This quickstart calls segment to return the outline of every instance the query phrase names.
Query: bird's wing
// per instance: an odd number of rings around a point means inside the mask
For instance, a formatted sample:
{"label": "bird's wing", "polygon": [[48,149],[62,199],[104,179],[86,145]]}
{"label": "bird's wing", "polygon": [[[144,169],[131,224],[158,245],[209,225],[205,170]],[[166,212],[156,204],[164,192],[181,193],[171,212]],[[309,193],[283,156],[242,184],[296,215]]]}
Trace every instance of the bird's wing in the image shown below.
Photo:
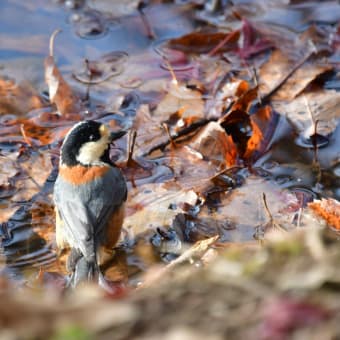
{"label": "bird's wing", "polygon": [[103,176],[90,183],[74,186],[59,177],[56,182],[54,193],[54,199],[63,222],[63,232],[68,243],[74,248],[79,249],[88,261],[95,261],[96,249],[98,245],[99,237],[102,234],[109,219],[116,209],[118,209],[126,198],[127,189],[124,178],[118,169],[110,167],[109,171]]}

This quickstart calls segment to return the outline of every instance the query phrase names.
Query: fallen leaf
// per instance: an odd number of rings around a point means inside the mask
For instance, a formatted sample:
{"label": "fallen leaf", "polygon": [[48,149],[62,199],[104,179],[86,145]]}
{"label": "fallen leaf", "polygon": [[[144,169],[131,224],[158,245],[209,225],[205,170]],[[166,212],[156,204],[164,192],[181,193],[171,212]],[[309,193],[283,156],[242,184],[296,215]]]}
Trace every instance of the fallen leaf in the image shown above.
{"label": "fallen leaf", "polygon": [[153,111],[153,116],[160,117],[165,121],[170,115],[180,111],[181,118],[189,118],[198,119],[204,117],[204,103],[202,98],[202,94],[198,90],[193,90],[182,84],[172,82],[166,87],[167,92],[165,96]]}
{"label": "fallen leaf", "polygon": [[232,35],[232,39],[225,45],[220,47],[219,51],[225,51],[230,50],[236,48],[237,44],[240,34],[215,32],[217,33],[199,32],[193,32],[178,38],[172,39],[168,42],[169,47],[178,50],[191,53],[207,53],[209,52],[225,39],[231,35]]}
{"label": "fallen leaf", "polygon": [[198,152],[207,160],[211,161],[216,164],[220,169],[233,166],[236,162],[237,156],[237,149],[235,144],[232,139],[232,137],[228,135],[218,122],[211,122],[203,128],[194,139],[187,145]]}
{"label": "fallen leaf", "polygon": [[55,64],[53,53],[53,45],[55,36],[59,33],[59,29],[52,34],[50,44],[50,54],[45,60],[45,80],[48,86],[49,90],[49,94],[50,102],[57,106],[57,110],[59,114],[64,115],[68,113],[78,113],[80,110],[80,103],[78,98],[74,94],[71,88],[64,79],[61,74],[58,68]]}
{"label": "fallen leaf", "polygon": [[333,90],[325,90],[321,89],[321,90],[312,91],[301,95],[289,102],[273,102],[273,106],[277,112],[286,116],[291,123],[304,138],[308,138],[315,133],[315,122],[318,121],[317,129],[317,133],[326,136],[333,132],[337,126],[340,116],[340,93]]}
{"label": "fallen leaf", "polygon": [[330,198],[324,198],[321,200],[315,200],[307,205],[318,215],[325,219],[328,224],[332,227],[338,230],[340,230],[340,202],[334,199]]}
{"label": "fallen leaf", "polygon": [[241,156],[253,162],[265,153],[269,147],[272,141],[272,138],[276,130],[279,119],[279,115],[269,106],[264,106],[259,109],[256,113],[250,116],[250,121],[252,129],[251,136],[247,142],[246,152]]}
{"label": "fallen leaf", "polygon": [[[261,195],[265,193],[268,206],[270,211],[276,222],[288,230],[296,228],[291,224],[297,211],[292,209],[288,212],[285,209],[289,206],[297,206],[297,200],[296,196],[288,191],[280,188],[272,182],[254,176],[250,176],[243,180],[242,186],[237,187],[232,190],[224,192],[220,192],[215,195],[212,191],[210,202],[202,207],[200,211],[190,224],[184,226],[183,233],[195,237],[201,234],[205,235],[207,230],[214,228],[219,231],[221,242],[241,242],[254,240],[257,225],[265,224],[268,220]],[[257,221],[256,225],[253,221]],[[232,176],[229,180],[232,181]]]}
{"label": "fallen leaf", "polygon": [[272,42],[265,38],[260,36],[261,35],[252,24],[247,19],[243,18],[242,23],[242,30],[243,40],[242,47],[239,48],[237,52],[241,58],[246,59],[260,53],[265,51],[273,47]]}
{"label": "fallen leaf", "polygon": [[196,193],[192,190],[181,190],[177,184],[161,184],[146,184],[141,186],[136,189],[129,191],[129,200],[127,206],[127,213],[124,222],[123,227],[130,231],[134,235],[140,234],[150,230],[156,230],[157,227],[167,227],[171,226],[173,220],[178,213],[182,212],[181,204],[187,203],[192,205],[196,203],[197,197]]}
{"label": "fallen leaf", "polygon": [[158,122],[153,119],[152,118],[148,105],[141,105],[139,109],[137,110],[135,119],[132,128],[137,131],[137,136],[135,146],[135,155],[140,156],[149,152],[149,150],[153,148],[154,145],[164,142],[168,139],[166,132],[159,121]]}
{"label": "fallen leaf", "polygon": [[[315,59],[313,63],[306,62],[292,74],[278,91],[272,96],[272,100],[293,100],[298,95],[312,82],[321,75],[334,69],[331,65],[319,64]],[[276,49],[272,54],[268,62],[262,66],[259,73],[260,83],[260,90],[262,94],[269,93],[279,82],[283,77],[291,71],[298,60],[291,60],[282,52]],[[305,55],[309,53],[307,48]]]}

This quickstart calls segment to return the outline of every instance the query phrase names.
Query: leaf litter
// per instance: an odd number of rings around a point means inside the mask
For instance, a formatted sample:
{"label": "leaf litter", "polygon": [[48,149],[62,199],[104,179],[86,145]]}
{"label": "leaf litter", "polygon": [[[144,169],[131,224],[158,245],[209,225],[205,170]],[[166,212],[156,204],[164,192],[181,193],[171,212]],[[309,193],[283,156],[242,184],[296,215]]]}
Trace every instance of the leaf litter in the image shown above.
{"label": "leaf litter", "polygon": [[[337,54],[333,27],[339,9],[333,1],[323,4],[319,15],[315,5],[272,4],[268,7],[257,1],[251,7],[242,3],[190,4],[164,4],[160,2],[124,2],[119,13],[112,4],[88,1],[89,8],[81,2],[68,3],[54,10],[69,11],[83,20],[69,20],[65,40],[72,29],[96,49],[96,57],[84,56],[59,69],[54,58],[53,39],[45,65],[45,76],[49,94],[49,102],[36,86],[19,77],[20,83],[4,78],[2,87],[0,152],[2,216],[0,232],[3,275],[1,293],[17,316],[6,315],[6,332],[34,337],[60,336],[77,325],[79,334],[103,335],[114,331],[116,338],[136,338],[135,330],[140,328],[139,338],[156,338],[166,329],[168,338],[179,334],[184,338],[208,336],[222,339],[225,333],[234,339],[260,333],[260,338],[284,339],[293,334],[303,338],[313,333],[338,335],[336,295],[337,274],[330,270],[337,257],[338,191],[327,189],[337,184],[337,152],[327,156],[332,162],[319,162],[338,142],[337,91],[322,86],[338,67],[327,60]],[[66,132],[77,120],[86,118],[99,119],[114,128],[132,129],[137,132],[128,151],[127,139],[121,139],[109,152],[127,178],[129,190],[124,230],[113,261],[104,271],[113,282],[113,298],[129,295],[123,301],[112,301],[95,287],[86,287],[84,305],[71,307],[77,293],[61,299],[67,281],[64,268],[64,254],[56,260],[53,226],[53,205],[50,198],[57,169],[59,147]],[[117,30],[120,24],[126,28],[143,27],[138,33],[145,47],[122,45],[103,49],[100,44]],[[308,159],[313,152],[313,163],[303,169],[301,160],[286,159],[285,138],[281,130],[287,116],[289,125],[289,139],[296,141],[297,156]],[[286,165],[303,174],[305,168],[312,172],[310,188],[293,188]],[[146,21],[158,12],[165,18],[178,17],[183,24],[174,30],[170,22]],[[44,297],[37,305],[30,296],[33,288],[43,295],[52,290],[57,302],[47,309],[52,297]],[[88,308],[105,311],[91,325],[86,322]],[[10,293],[14,283],[24,292],[25,300]],[[126,312],[122,323],[112,321],[122,307]],[[192,14],[215,25],[207,31],[204,23],[194,21]],[[48,323],[30,322],[47,315],[56,321]],[[301,149],[298,134],[312,147]],[[276,147],[281,149],[280,156],[271,161]],[[319,150],[319,135],[328,140]],[[269,171],[280,167],[281,174],[275,176]],[[330,16],[325,13],[327,7],[335,10]],[[141,286],[130,296],[128,289]],[[323,200],[306,203],[320,195]],[[307,13],[308,21],[302,22],[300,18]],[[178,305],[184,314],[178,319]],[[150,300],[155,308],[149,311]]]}

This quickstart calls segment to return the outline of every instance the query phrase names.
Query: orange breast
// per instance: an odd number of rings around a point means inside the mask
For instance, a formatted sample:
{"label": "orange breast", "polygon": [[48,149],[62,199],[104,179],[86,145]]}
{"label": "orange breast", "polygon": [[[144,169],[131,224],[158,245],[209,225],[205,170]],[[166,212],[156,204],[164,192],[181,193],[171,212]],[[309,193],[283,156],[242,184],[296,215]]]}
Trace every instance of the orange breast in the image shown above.
{"label": "orange breast", "polygon": [[66,181],[73,184],[78,185],[84,184],[90,182],[99,177],[103,176],[109,170],[109,166],[94,166],[86,167],[79,165],[71,167],[60,166],[59,175]]}

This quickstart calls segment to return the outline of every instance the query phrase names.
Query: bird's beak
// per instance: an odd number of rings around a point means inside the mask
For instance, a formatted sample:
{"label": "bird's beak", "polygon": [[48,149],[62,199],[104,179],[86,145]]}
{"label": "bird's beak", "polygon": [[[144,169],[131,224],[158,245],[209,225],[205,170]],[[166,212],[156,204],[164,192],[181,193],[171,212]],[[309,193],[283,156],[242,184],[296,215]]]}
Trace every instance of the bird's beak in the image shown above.
{"label": "bird's beak", "polygon": [[110,142],[114,142],[113,141],[118,139],[124,136],[127,132],[128,131],[121,130],[123,131],[112,132],[110,135]]}

